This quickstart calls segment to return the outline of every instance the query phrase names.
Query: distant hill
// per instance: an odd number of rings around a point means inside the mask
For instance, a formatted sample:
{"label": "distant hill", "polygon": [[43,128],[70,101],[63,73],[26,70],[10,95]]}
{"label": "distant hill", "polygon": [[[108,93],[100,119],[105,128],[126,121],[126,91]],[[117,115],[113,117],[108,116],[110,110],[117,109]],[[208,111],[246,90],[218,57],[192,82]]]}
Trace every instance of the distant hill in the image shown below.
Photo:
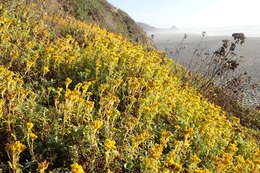
{"label": "distant hill", "polygon": [[145,31],[152,31],[157,30],[159,29],[155,27],[141,22],[137,22],[138,25]]}
{"label": "distant hill", "polygon": [[161,32],[166,31],[174,31],[179,29],[177,27],[173,25],[172,27],[168,28],[158,28],[142,22],[137,22],[137,23],[144,31],[149,32],[158,32],[163,31]]}
{"label": "distant hill", "polygon": [[178,28],[174,25],[169,29],[173,30],[177,30]]}

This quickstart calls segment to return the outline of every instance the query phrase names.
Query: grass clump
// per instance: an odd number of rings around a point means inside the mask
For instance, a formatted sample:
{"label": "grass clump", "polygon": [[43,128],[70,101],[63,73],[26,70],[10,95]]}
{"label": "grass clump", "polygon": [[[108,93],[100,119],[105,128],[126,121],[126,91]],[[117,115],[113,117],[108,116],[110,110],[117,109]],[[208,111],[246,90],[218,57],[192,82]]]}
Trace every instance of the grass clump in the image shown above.
{"label": "grass clump", "polygon": [[15,6],[1,5],[0,12],[1,23],[0,28],[1,35],[0,40],[0,94],[0,166],[3,171],[24,172],[46,171],[61,172],[156,172],[251,172],[259,170],[259,149],[254,138],[247,133],[247,129],[241,126],[238,119],[234,118],[229,121],[220,107],[212,104],[194,89],[183,84],[178,77],[182,69],[162,53],[152,48],[132,44],[121,37],[98,27],[67,17],[41,15],[26,3],[20,3]]}

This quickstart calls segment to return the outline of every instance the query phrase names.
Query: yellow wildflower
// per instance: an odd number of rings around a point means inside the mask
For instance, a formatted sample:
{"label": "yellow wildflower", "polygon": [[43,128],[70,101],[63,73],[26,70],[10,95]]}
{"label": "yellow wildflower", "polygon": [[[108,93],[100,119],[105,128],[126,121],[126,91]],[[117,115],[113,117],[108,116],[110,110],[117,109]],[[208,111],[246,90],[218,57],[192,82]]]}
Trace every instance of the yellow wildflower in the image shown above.
{"label": "yellow wildflower", "polygon": [[128,119],[129,123],[134,125],[138,123],[138,119],[134,117],[129,117]]}
{"label": "yellow wildflower", "polygon": [[109,168],[107,171],[107,173],[113,173],[113,170],[112,172]]}
{"label": "yellow wildflower", "polygon": [[43,69],[44,73],[48,73],[50,71],[48,66],[44,66]]}
{"label": "yellow wildflower", "polygon": [[177,163],[172,159],[168,159],[168,160],[167,164],[169,168],[170,168],[176,172],[182,172],[183,170],[183,169],[182,165],[181,165]]}
{"label": "yellow wildflower", "polygon": [[231,115],[231,120],[239,124],[240,124],[240,119],[238,117],[232,116]]}
{"label": "yellow wildflower", "polygon": [[139,135],[134,138],[133,143],[138,143],[142,142],[149,137],[150,137],[150,134],[146,132],[143,133]]}
{"label": "yellow wildflower", "polygon": [[26,44],[26,48],[31,49],[34,47],[33,43],[31,41]]}
{"label": "yellow wildflower", "polygon": [[6,144],[6,149],[10,151],[15,153],[19,153],[26,149],[26,146],[19,141],[15,141],[17,142],[11,143]]}
{"label": "yellow wildflower", "polygon": [[6,80],[9,82],[12,82],[13,80],[13,76],[11,75],[9,75]]}
{"label": "yellow wildflower", "polygon": [[153,158],[143,158],[142,160],[146,168],[150,168],[153,167],[153,166],[154,162],[153,164],[154,160]]}
{"label": "yellow wildflower", "polygon": [[30,138],[34,140],[38,138],[38,137],[35,133],[31,132],[29,134]]}
{"label": "yellow wildflower", "polygon": [[188,136],[189,135],[193,134],[194,130],[192,128],[188,128],[190,129],[185,130],[185,132]]}
{"label": "yellow wildflower", "polygon": [[108,150],[116,149],[116,145],[115,147],[116,143],[114,140],[106,139],[104,145],[105,145],[105,149]]}
{"label": "yellow wildflower", "polygon": [[196,154],[194,155],[189,159],[192,161],[197,163],[201,162],[201,160]]}
{"label": "yellow wildflower", "polygon": [[41,162],[39,162],[38,165],[38,169],[40,173],[44,173],[45,171],[48,167],[49,166],[49,162],[45,161]]}
{"label": "yellow wildflower", "polygon": [[219,163],[229,164],[232,160],[233,154],[229,153],[223,153],[222,156],[218,157],[217,157],[216,161],[221,162]]}
{"label": "yellow wildflower", "polygon": [[84,173],[84,168],[83,170],[82,166],[77,163],[74,163],[70,165],[72,173]]}
{"label": "yellow wildflower", "polygon": [[238,150],[237,146],[235,145],[237,144],[229,144],[228,149],[232,152],[237,152]]}
{"label": "yellow wildflower", "polygon": [[253,165],[255,164],[250,160],[248,158],[245,162],[248,164]]}
{"label": "yellow wildflower", "polygon": [[78,90],[82,88],[83,84],[81,82],[79,83],[75,86],[75,90],[76,89]]}
{"label": "yellow wildflower", "polygon": [[181,126],[178,125],[174,126],[176,130],[180,129],[180,127]]}
{"label": "yellow wildflower", "polygon": [[91,126],[95,129],[99,129],[102,125],[102,121],[98,120],[94,120],[91,125],[93,125]]}
{"label": "yellow wildflower", "polygon": [[143,133],[137,136],[132,139],[132,143],[133,147],[136,147],[143,142],[148,138],[150,137],[150,134],[146,132]]}
{"label": "yellow wildflower", "polygon": [[0,99],[0,118],[1,118],[3,111],[3,107],[5,102],[3,101],[5,100]]}
{"label": "yellow wildflower", "polygon": [[103,92],[105,90],[110,87],[109,86],[108,84],[101,84],[99,88],[99,90]]}
{"label": "yellow wildflower", "polygon": [[162,136],[166,138],[170,137],[172,134],[170,131],[162,130],[161,133]]}
{"label": "yellow wildflower", "polygon": [[107,110],[106,113],[107,116],[109,116],[113,115],[113,111],[111,110]]}
{"label": "yellow wildflower", "polygon": [[32,3],[31,6],[32,7],[36,7],[38,5],[36,3]]}
{"label": "yellow wildflower", "polygon": [[162,137],[160,139],[160,143],[164,145],[168,143],[169,139],[172,134],[170,131],[163,130],[161,131],[161,135]]}
{"label": "yellow wildflower", "polygon": [[93,108],[95,103],[91,101],[87,101],[86,104],[88,107]]}
{"label": "yellow wildflower", "polygon": [[27,67],[30,67],[35,64],[34,63],[33,61],[27,61],[26,64]]}
{"label": "yellow wildflower", "polygon": [[31,130],[33,128],[34,124],[32,122],[28,122],[26,125],[28,130]]}
{"label": "yellow wildflower", "polygon": [[65,84],[67,88],[72,81],[70,78],[66,78],[65,83]]}
{"label": "yellow wildflower", "polygon": [[235,156],[236,160],[239,162],[244,164],[245,162],[244,158],[241,156]]}
{"label": "yellow wildflower", "polygon": [[207,169],[204,170],[196,168],[194,171],[194,173],[213,173]]}
{"label": "yellow wildflower", "polygon": [[83,82],[82,89],[87,91],[90,86],[91,86],[92,82]]}
{"label": "yellow wildflower", "polygon": [[153,158],[158,159],[161,157],[163,149],[163,145],[159,144],[155,144],[150,150],[149,152]]}

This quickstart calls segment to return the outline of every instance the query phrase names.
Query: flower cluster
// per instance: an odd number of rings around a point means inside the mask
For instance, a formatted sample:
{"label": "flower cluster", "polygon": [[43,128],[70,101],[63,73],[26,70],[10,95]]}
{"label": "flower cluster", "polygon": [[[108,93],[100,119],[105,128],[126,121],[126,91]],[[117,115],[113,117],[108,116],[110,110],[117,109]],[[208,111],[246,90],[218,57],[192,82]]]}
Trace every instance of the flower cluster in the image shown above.
{"label": "flower cluster", "polygon": [[71,167],[71,169],[72,173],[84,173],[84,168],[83,170],[82,166],[77,163],[74,163],[70,165]]}
{"label": "flower cluster", "polygon": [[116,142],[114,140],[106,139],[104,145],[105,145],[105,149],[107,150],[111,150],[116,149]]}
{"label": "flower cluster", "polygon": [[[109,32],[95,25],[84,23],[68,16],[52,15],[41,13],[43,4],[48,2],[39,0],[33,7],[23,2],[13,5],[6,5],[0,6],[0,55],[0,136],[3,144],[7,144],[5,148],[0,148],[0,165],[9,165],[3,172],[19,172],[37,169],[34,163],[38,163],[38,171],[84,172],[84,168],[88,172],[238,172],[256,172],[259,168],[259,148],[255,140],[253,132],[240,125],[239,119],[235,117],[228,118],[221,108],[211,103],[201,95],[197,90],[186,85],[179,78],[186,70],[167,57],[161,52],[149,46],[133,44],[120,36]],[[79,162],[71,164],[73,160]]]}
{"label": "flower cluster", "polygon": [[19,141],[15,141],[17,142],[11,143],[6,144],[6,147],[5,148],[9,151],[13,153],[20,153],[27,148],[26,147],[26,146]]}

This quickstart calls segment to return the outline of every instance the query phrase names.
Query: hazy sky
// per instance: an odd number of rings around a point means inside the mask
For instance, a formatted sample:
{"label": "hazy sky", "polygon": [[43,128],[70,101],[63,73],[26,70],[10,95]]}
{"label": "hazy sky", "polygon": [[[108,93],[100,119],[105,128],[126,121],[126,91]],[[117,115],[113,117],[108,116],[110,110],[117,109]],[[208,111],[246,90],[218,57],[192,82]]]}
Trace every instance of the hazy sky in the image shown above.
{"label": "hazy sky", "polygon": [[128,13],[131,17],[137,21],[143,22],[159,27],[169,27],[175,25],[178,27],[220,27],[231,26],[254,25],[260,25],[260,0],[108,0],[110,3]]}

